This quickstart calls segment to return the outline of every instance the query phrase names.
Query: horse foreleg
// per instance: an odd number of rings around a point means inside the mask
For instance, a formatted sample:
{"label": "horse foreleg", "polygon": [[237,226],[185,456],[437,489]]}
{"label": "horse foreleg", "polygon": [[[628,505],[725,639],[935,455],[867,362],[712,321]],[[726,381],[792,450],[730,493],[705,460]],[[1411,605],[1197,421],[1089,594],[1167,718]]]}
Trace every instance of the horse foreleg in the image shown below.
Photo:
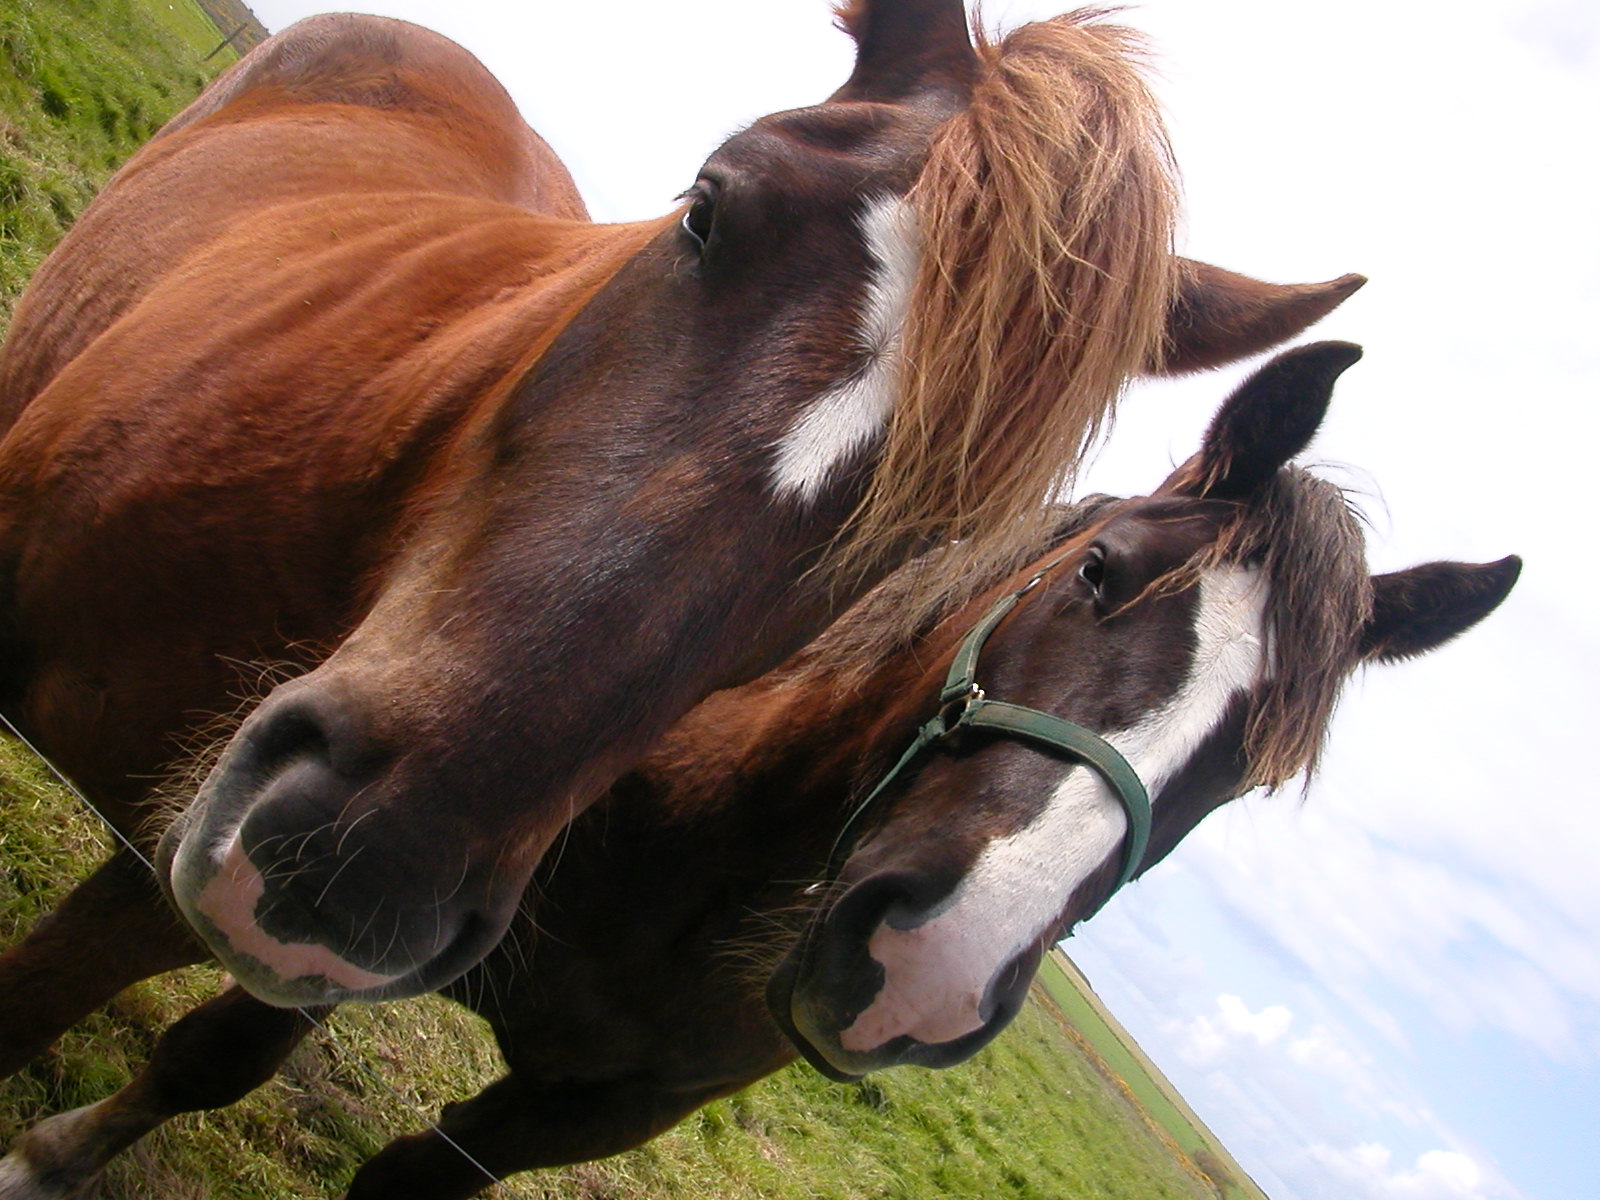
{"label": "horse foreleg", "polygon": [[0,1079],[9,1076],[49,1046],[58,1036],[133,982],[205,959],[209,954],[168,907],[148,867],[126,850],[119,850],[36,926],[26,938],[0,956]]}
{"label": "horse foreleg", "polygon": [[23,1135],[0,1163],[0,1200],[66,1200],[81,1193],[115,1155],[176,1114],[227,1106],[272,1077],[289,1053],[328,1008],[305,1011],[270,1007],[236,986],[189,1012],[164,1032],[143,1071],[121,1090],[100,1102],[46,1119]]}
{"label": "horse foreleg", "polygon": [[702,1104],[734,1089],[730,1087],[684,1091],[666,1090],[657,1083],[629,1080],[600,1083],[568,1082],[551,1085],[529,1085],[512,1075],[500,1079],[469,1100],[447,1107],[436,1130],[395,1139],[357,1171],[345,1200],[453,1200],[473,1196],[496,1181],[519,1171],[594,1160],[634,1148],[672,1127]]}

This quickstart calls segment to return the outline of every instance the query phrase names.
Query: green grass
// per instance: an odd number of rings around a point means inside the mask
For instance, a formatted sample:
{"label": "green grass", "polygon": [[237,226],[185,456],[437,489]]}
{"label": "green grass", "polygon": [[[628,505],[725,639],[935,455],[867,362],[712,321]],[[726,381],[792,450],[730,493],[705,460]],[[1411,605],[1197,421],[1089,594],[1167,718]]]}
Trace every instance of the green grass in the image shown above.
{"label": "green grass", "polygon": [[[857,1086],[835,1085],[803,1067],[789,1068],[735,1097],[710,1105],[644,1148],[606,1161],[521,1177],[489,1194],[557,1200],[930,1200],[940,1198],[1059,1200],[1210,1200],[1216,1193],[1117,1075],[1041,994],[999,1040],[970,1064],[945,1072],[891,1071]],[[425,999],[335,1014],[336,1047],[318,1036],[300,1048],[279,1077],[227,1111],[181,1117],[115,1162],[100,1188],[101,1200],[300,1200],[337,1193],[363,1159],[451,1099],[467,1096],[499,1073],[498,1059],[479,1021],[441,1000]],[[0,333],[25,279],[112,171],[233,55],[199,63],[221,37],[190,0],[4,0],[0,12]],[[196,968],[131,988],[0,1089],[0,1148],[41,1117],[100,1099],[130,1079],[167,1023],[221,986],[215,968]],[[0,947],[16,941],[103,858],[109,846],[103,829],[21,747],[0,738]]]}
{"label": "green grass", "polygon": [[1110,1079],[1127,1090],[1134,1103],[1172,1139],[1173,1145],[1221,1188],[1226,1200],[1266,1200],[1265,1196],[1102,1003],[1068,957],[1058,951],[1046,957],[1036,987],[1042,988],[1102,1061]]}
{"label": "green grass", "polygon": [[215,47],[221,36],[192,0],[6,0],[0,7],[0,338],[4,335],[11,306],[35,268],[114,170],[159,127],[194,97],[207,79],[235,58],[229,49],[204,64],[200,60]]}

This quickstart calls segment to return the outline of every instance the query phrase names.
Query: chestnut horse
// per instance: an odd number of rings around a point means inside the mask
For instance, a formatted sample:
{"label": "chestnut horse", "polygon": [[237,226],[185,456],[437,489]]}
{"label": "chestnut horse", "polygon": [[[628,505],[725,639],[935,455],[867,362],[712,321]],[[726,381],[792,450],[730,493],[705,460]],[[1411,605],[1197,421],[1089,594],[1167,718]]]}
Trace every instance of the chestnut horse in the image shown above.
{"label": "chestnut horse", "polygon": [[[1314,767],[1338,691],[1357,664],[1423,654],[1479,621],[1510,592],[1520,563],[1433,563],[1369,579],[1360,531],[1337,488],[1287,464],[1316,433],[1337,375],[1359,355],[1351,345],[1327,342],[1287,353],[1253,375],[1218,413],[1199,452],[1149,497],[1079,505],[1047,552],[891,651],[869,637],[880,606],[900,607],[929,564],[905,566],[788,664],[756,682],[708,697],[568,830],[560,860],[541,864],[524,913],[503,945],[447,991],[491,1022],[511,1071],[477,1096],[447,1109],[439,1130],[396,1140],[357,1172],[350,1197],[433,1200],[472,1195],[494,1175],[614,1154],[651,1138],[706,1102],[741,1088],[802,1054],[837,1079],[904,1062],[944,1067],[991,1040],[1017,1010],[1044,950],[1100,906],[1120,879],[1158,863],[1208,812],[1255,785],[1273,786]],[[226,1103],[269,1075],[306,1026],[262,1033],[266,1006],[236,987],[188,1015],[164,1035],[147,1070],[117,1096],[37,1126],[0,1166],[0,1180],[49,1180],[67,1196],[119,1149],[178,1110]],[[1053,718],[1093,762],[1120,755],[1149,788],[1146,808],[1049,737]],[[940,733],[885,786],[875,786],[930,717]],[[984,704],[1051,717],[1024,730],[972,714]]]}
{"label": "chestnut horse", "polygon": [[[1130,373],[1203,367],[1272,345],[1327,312],[1362,280],[1278,288],[1173,257],[1167,148],[1128,33],[1082,14],[1023,27],[998,44],[971,44],[960,0],[859,0],[840,15],[858,45],[854,74],[823,104],[758,120],[711,156],[676,214],[636,225],[590,225],[568,175],[478,63],[453,43],[404,23],[350,15],[312,19],[272,38],[224,75],[125,166],[45,264],[18,307],[0,378],[0,706],[139,847],[155,846],[161,884],[204,945],[173,915],[130,850],[119,854],[0,962],[0,1071],[11,1071],[127,983],[212,952],[256,995],[282,1006],[404,996],[443,986],[493,948],[550,841],[696,701],[771,668],[913,549],[959,536],[965,557],[908,598],[907,612],[928,610],[973,566],[1010,557]],[[246,714],[215,771],[162,834],[151,782],[236,703],[243,663],[312,667]]]}

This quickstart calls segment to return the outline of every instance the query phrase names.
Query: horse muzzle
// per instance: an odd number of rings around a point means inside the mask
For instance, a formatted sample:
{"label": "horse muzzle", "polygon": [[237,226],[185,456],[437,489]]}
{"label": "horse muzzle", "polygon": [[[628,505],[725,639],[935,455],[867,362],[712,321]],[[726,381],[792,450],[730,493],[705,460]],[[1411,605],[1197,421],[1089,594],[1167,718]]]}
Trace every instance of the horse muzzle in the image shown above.
{"label": "horse muzzle", "polygon": [[438,989],[479,961],[502,937],[521,897],[507,853],[484,852],[462,823],[435,820],[439,806],[384,802],[397,791],[393,761],[352,735],[349,707],[319,692],[291,690],[270,698],[245,722],[190,807],[165,833],[158,852],[158,872],[174,905],[242,986],[267,1003],[288,1007],[399,998]]}
{"label": "horse muzzle", "polygon": [[998,1035],[1019,1011],[1042,955],[1042,943],[1034,942],[995,965],[937,924],[946,900],[932,880],[904,873],[885,873],[857,883],[831,910],[820,916],[770,979],[766,996],[772,1016],[803,1056],[822,1073],[845,1082],[886,1067],[908,1065],[941,1068],[964,1062]]}

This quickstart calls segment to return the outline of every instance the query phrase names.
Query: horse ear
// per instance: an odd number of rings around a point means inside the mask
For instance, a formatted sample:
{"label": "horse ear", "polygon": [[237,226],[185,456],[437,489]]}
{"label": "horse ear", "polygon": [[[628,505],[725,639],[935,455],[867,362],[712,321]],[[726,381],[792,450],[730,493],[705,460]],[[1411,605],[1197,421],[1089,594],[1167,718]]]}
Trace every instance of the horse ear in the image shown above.
{"label": "horse ear", "polygon": [[1361,357],[1361,348],[1350,343],[1333,341],[1310,344],[1281,353],[1247,378],[1218,411],[1205,434],[1200,451],[1173,474],[1164,489],[1222,499],[1238,499],[1251,493],[1307,447],[1325,416],[1335,382],[1341,373]]}
{"label": "horse ear", "polygon": [[1487,564],[1434,562],[1373,578],[1373,613],[1362,632],[1361,655],[1365,659],[1389,662],[1427,653],[1476,624],[1496,608],[1506,598],[1521,572],[1521,558],[1512,556]]}
{"label": "horse ear", "polygon": [[1193,260],[1179,259],[1178,295],[1169,314],[1166,352],[1158,374],[1178,374],[1218,366],[1266,350],[1295,336],[1331,311],[1367,282],[1362,275],[1348,274],[1329,282],[1297,285],[1275,285]]}
{"label": "horse ear", "polygon": [[979,66],[969,38],[964,0],[843,0],[836,8],[839,23],[858,43],[855,70],[847,83],[830,98],[835,101],[901,102],[920,91],[939,87],[969,93]]}

